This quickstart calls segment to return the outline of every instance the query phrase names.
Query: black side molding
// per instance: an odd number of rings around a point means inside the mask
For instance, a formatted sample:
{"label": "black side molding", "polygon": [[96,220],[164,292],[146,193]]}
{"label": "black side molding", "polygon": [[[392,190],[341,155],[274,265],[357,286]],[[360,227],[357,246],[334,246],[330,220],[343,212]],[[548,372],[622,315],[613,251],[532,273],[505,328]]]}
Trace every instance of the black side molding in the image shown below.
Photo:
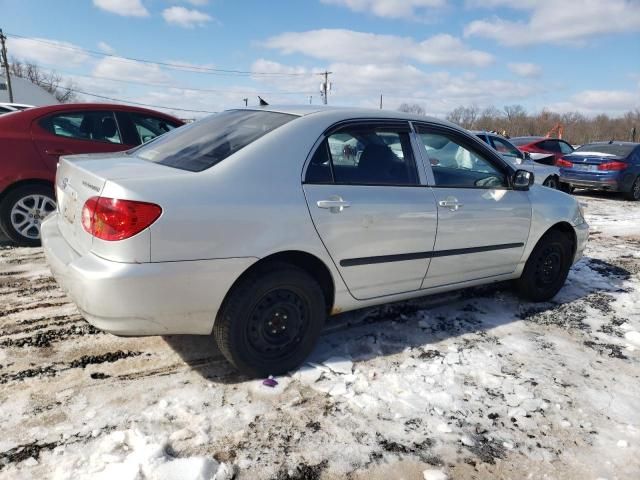
{"label": "black side molding", "polygon": [[509,244],[504,244],[457,249],[401,254],[369,257],[365,257],[350,259],[344,259],[340,261],[340,265],[344,267],[356,266],[414,260],[442,257],[501,250],[524,247],[524,243],[511,243]]}

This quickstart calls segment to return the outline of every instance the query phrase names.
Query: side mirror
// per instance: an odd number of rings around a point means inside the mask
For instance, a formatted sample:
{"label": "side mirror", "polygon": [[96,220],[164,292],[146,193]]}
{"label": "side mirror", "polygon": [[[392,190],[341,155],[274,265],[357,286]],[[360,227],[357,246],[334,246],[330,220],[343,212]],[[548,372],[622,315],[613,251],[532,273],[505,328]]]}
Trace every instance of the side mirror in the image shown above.
{"label": "side mirror", "polygon": [[519,190],[524,191],[529,190],[529,188],[534,182],[534,175],[532,172],[525,170],[517,170],[513,177],[513,186],[514,190]]}

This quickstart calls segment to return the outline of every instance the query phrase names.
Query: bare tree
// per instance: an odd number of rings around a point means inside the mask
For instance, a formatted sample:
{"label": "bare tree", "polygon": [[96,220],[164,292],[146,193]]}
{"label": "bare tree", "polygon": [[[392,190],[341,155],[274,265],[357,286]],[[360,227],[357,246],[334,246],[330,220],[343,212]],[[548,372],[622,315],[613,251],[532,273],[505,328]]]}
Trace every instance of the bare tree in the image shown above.
{"label": "bare tree", "polygon": [[412,104],[402,103],[398,108],[398,110],[402,112],[415,114],[418,115],[425,115],[425,110],[421,105],[417,104]]}
{"label": "bare tree", "polygon": [[636,142],[640,126],[640,109],[630,111],[619,117],[613,118],[605,114],[601,114],[594,117],[587,117],[578,112],[569,112],[561,114],[545,109],[535,114],[528,114],[522,105],[509,105],[500,110],[495,107],[489,107],[478,113],[478,108],[474,106],[469,107],[461,106],[454,109],[447,115],[447,119],[464,127],[504,133],[510,136],[536,135],[543,136],[552,131],[553,127],[559,124],[563,126],[563,139],[575,144],[583,144],[595,141],[624,140],[633,140],[635,127]]}
{"label": "bare tree", "polygon": [[46,72],[41,69],[36,63],[26,62],[22,62],[18,60],[12,59],[10,66],[10,73],[15,76],[26,79],[50,93],[61,103],[67,103],[75,101],[78,97],[74,91],[75,85],[70,79],[65,82],[63,78],[54,71]]}

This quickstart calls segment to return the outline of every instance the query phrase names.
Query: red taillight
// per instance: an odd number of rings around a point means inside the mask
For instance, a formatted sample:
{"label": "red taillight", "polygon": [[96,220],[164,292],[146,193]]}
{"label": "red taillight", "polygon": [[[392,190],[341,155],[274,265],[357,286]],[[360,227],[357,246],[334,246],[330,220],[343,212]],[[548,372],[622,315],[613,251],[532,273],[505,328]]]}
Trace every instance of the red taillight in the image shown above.
{"label": "red taillight", "polygon": [[561,158],[556,161],[556,166],[558,167],[567,168],[571,168],[573,167],[573,163],[563,158]]}
{"label": "red taillight", "polygon": [[150,203],[101,197],[91,197],[85,203],[82,212],[82,225],[85,230],[92,235],[103,240],[112,241],[122,240],[134,236],[155,222],[162,212],[161,206]]}
{"label": "red taillight", "polygon": [[628,166],[628,164],[624,162],[616,161],[609,161],[611,162],[606,162],[599,165],[598,166],[598,170],[609,171],[620,171],[626,169]]}

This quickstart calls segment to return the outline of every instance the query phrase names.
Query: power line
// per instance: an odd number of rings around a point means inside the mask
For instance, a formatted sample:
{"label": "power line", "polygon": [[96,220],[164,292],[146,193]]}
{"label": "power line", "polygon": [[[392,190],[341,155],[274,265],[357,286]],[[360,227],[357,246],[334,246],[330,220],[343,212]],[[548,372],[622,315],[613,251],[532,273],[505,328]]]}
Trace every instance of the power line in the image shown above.
{"label": "power line", "polygon": [[209,67],[189,65],[182,65],[175,63],[163,62],[145,59],[111,54],[69,45],[64,45],[55,42],[8,33],[8,37],[23,39],[33,42],[50,45],[54,48],[82,52],[89,55],[102,57],[113,58],[124,61],[133,62],[156,65],[165,68],[186,72],[207,74],[214,75],[241,76],[271,76],[275,77],[280,76],[308,76],[323,75],[323,73],[299,72],[265,72],[247,71],[231,69],[222,69]]}
{"label": "power line", "polygon": [[127,84],[149,86],[153,86],[183,90],[210,93],[234,94],[241,95],[253,95],[259,93],[263,95],[308,95],[313,92],[305,91],[280,91],[266,92],[246,91],[215,89],[209,89],[183,86],[158,82],[153,82],[128,80],[92,75],[79,74],[66,71],[61,71],[50,69],[42,69],[44,70],[48,70],[49,74],[61,73],[69,76],[80,77],[96,80],[103,80]]}
{"label": "power line", "polygon": [[89,96],[103,99],[115,102],[124,103],[154,108],[158,108],[170,110],[189,112],[196,113],[218,113],[218,112],[203,110],[187,109],[183,108],[158,105],[144,103],[110,97],[93,93],[82,91],[74,88],[58,86],[57,88],[76,93]]}

